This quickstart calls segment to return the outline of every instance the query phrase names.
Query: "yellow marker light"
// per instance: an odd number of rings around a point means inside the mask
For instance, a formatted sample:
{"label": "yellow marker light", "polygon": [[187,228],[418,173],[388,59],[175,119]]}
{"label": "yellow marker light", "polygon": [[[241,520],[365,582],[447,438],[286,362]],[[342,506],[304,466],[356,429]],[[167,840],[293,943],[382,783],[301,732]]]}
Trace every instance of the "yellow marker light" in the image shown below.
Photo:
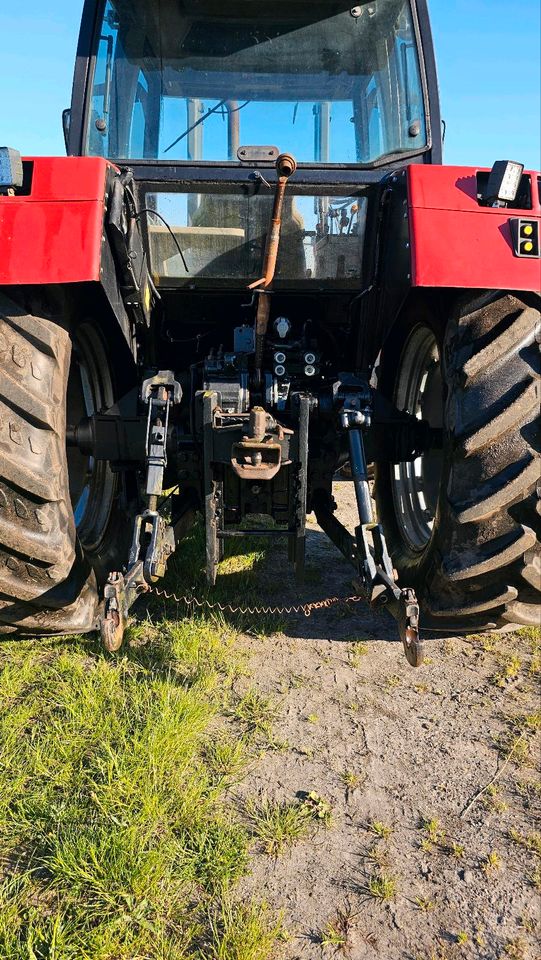
{"label": "yellow marker light", "polygon": [[536,220],[528,218],[512,217],[509,222],[513,246],[514,256],[532,259],[541,259],[541,236],[540,223]]}

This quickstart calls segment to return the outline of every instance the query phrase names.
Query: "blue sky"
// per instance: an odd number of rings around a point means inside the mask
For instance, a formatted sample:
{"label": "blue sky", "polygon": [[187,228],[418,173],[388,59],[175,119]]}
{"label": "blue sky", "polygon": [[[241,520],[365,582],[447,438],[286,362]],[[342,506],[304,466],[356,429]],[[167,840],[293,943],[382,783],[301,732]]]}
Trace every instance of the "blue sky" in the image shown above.
{"label": "blue sky", "polygon": [[[539,0],[431,0],[431,11],[440,81],[443,115],[447,122],[445,163],[490,166],[495,159],[510,158],[522,161],[530,168],[539,168],[541,161],[540,45],[541,17]],[[16,148],[27,154],[60,154],[64,152],[60,111],[70,103],[73,66],[82,0],[22,0],[19,6],[2,1],[0,19],[0,142]]]}

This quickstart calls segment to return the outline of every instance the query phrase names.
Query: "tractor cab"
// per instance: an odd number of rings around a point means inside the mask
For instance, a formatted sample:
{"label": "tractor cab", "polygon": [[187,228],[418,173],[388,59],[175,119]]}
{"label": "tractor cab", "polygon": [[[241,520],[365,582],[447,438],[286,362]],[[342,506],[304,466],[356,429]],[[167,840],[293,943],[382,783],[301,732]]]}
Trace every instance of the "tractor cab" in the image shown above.
{"label": "tractor cab", "polygon": [[[70,152],[99,156],[133,168],[139,187],[152,274],[158,288],[237,289],[260,275],[273,202],[274,165],[278,154],[285,151],[295,157],[300,171],[288,187],[282,215],[282,242],[275,273],[276,288],[299,290],[321,285],[357,291],[361,280],[367,209],[365,170],[376,170],[407,161],[433,160],[426,66],[422,60],[419,15],[406,0],[375,0],[352,7],[341,2],[275,2],[269,5],[250,0],[234,0],[226,5],[210,0],[107,0],[100,8],[92,38],[83,111],[78,96],[72,110]],[[369,181],[381,180],[381,171]]]}

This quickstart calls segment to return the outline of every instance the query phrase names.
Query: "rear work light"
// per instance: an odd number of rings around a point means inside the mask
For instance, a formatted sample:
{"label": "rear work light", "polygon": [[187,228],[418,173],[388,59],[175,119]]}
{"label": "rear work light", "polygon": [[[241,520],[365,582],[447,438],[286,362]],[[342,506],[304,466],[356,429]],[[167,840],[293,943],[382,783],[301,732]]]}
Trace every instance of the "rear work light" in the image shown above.
{"label": "rear work light", "polygon": [[522,218],[512,218],[510,221],[515,256],[529,258],[540,258],[541,254],[540,249],[540,224],[538,220]]}
{"label": "rear work light", "polygon": [[486,204],[493,206],[505,206],[509,203],[513,203],[516,198],[519,189],[524,168],[523,164],[513,161],[495,161],[488,180],[485,196]]}
{"label": "rear work light", "polygon": [[23,185],[23,167],[21,155],[18,151],[7,147],[0,147],[0,193],[7,193],[8,195],[16,189],[20,189]]}

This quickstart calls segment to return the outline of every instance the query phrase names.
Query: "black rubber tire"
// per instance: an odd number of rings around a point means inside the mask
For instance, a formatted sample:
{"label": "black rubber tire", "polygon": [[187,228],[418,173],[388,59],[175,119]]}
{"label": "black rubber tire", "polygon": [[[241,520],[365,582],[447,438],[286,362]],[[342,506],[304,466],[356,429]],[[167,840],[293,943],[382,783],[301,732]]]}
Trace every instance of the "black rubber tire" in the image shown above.
{"label": "black rubber tire", "polygon": [[[0,634],[40,635],[59,635],[87,632],[96,628],[99,584],[114,565],[125,559],[126,536],[129,532],[121,479],[115,476],[111,507],[103,524],[103,535],[88,548],[78,539],[70,495],[66,434],[67,393],[75,325],[55,316],[29,314],[4,293],[0,295]],[[108,358],[104,344],[103,357]]]}
{"label": "black rubber tire", "polygon": [[430,326],[440,347],[443,387],[444,455],[439,497],[430,542],[417,552],[407,542],[393,502],[390,464],[376,464],[376,501],[390,551],[402,585],[415,587],[424,616],[424,626],[474,631],[515,623],[538,626],[541,620],[540,477],[540,328],[539,296],[496,292],[481,293],[471,292],[456,301],[449,315],[425,301],[412,304],[405,312],[384,351],[379,373],[379,387],[392,398],[405,345],[416,325]]}

